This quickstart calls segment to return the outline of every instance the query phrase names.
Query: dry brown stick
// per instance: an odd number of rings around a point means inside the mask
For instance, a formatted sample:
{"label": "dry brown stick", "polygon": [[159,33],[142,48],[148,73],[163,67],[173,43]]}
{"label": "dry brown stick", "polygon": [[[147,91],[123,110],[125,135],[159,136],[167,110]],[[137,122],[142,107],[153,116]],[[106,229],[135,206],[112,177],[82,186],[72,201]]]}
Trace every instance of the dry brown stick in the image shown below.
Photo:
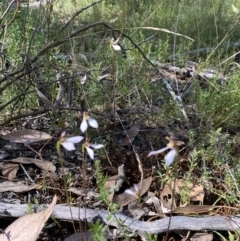
{"label": "dry brown stick", "polygon": [[12,117],[8,119],[4,122],[0,124],[3,126],[10,123],[12,121],[20,119],[24,117],[32,116],[36,116],[40,114],[46,113],[48,110],[49,109],[41,109],[43,110],[34,111],[23,114],[20,114],[16,116]]}
{"label": "dry brown stick", "polygon": [[[107,224],[118,228],[121,227],[121,228],[125,227],[128,231],[132,232],[136,231],[141,234],[147,233],[152,234],[157,234],[166,232],[168,230],[169,218],[160,219],[155,221],[149,222],[140,221],[130,218],[119,212],[111,216],[113,217],[109,220],[110,215],[108,211],[104,210],[85,209],[76,207],[71,207],[72,213],[72,217],[74,221],[85,220],[90,223],[98,218]],[[240,216],[230,216],[226,217],[222,216],[202,216],[198,217],[178,216],[173,216],[171,219],[171,223],[168,231],[179,230],[204,231],[223,230],[229,231],[240,230]],[[28,208],[26,204],[10,204],[4,203],[0,201],[0,217],[19,217],[25,215],[27,212]],[[71,220],[71,216],[70,211],[68,206],[56,205],[52,215],[56,218],[62,220]],[[40,210],[47,207],[47,205],[41,205],[39,209]]]}

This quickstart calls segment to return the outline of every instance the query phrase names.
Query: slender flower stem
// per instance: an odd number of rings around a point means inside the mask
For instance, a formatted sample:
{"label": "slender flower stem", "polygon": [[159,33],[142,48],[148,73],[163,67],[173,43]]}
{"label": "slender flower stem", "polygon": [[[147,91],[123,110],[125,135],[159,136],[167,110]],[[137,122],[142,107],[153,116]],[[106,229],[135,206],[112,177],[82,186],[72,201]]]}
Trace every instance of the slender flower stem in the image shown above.
{"label": "slender flower stem", "polygon": [[85,146],[83,143],[82,147],[82,151],[83,159],[82,167],[84,178],[84,180],[87,180],[87,177],[86,179],[87,175],[86,169],[87,165],[87,152],[85,155]]}
{"label": "slender flower stem", "polygon": [[68,192],[67,183],[66,177],[64,171],[64,160],[61,150],[61,143],[59,139],[56,146],[58,156],[59,156],[60,163],[62,170],[63,179],[64,183],[64,187],[66,191],[67,202],[69,207],[71,216],[72,218],[71,217],[73,228],[74,228],[74,232],[76,233],[76,229],[73,219],[72,211],[71,208],[71,204]]}

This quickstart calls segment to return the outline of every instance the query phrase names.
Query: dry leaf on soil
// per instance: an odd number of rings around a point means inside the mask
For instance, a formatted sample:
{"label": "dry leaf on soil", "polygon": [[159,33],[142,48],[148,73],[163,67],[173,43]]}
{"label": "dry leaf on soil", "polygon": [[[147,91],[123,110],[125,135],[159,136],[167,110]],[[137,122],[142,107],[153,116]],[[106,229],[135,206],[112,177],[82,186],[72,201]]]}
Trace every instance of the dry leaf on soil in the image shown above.
{"label": "dry leaf on soil", "polygon": [[23,183],[19,182],[3,181],[5,182],[0,183],[0,192],[12,191],[15,192],[24,192],[34,189],[40,189],[42,186],[38,184],[27,185]]}
{"label": "dry leaf on soil", "polygon": [[193,185],[193,184],[189,187],[191,188],[190,193],[190,199],[193,201],[200,201],[201,203],[202,204],[203,204],[204,196],[204,189],[202,185]]}
{"label": "dry leaf on soil", "polygon": [[51,162],[40,159],[29,158],[25,157],[17,157],[19,158],[9,160],[7,161],[13,162],[27,164],[34,164],[40,168],[41,169],[47,171],[55,172],[56,170],[56,166]]}
{"label": "dry leaf on soil", "polygon": [[36,142],[47,140],[52,138],[50,135],[44,132],[36,130],[28,129],[23,129],[25,130],[21,130],[10,133],[0,137],[5,140],[9,140],[11,142],[21,143],[26,144],[30,144]]}
{"label": "dry leaf on soil", "polygon": [[[47,209],[41,212],[32,214],[28,214],[24,216],[19,218],[14,222],[10,225],[7,228],[4,233],[5,234],[0,234],[0,240],[3,241],[35,241],[38,237],[46,221],[47,221],[51,214],[57,201],[57,197],[55,195],[52,202]],[[7,233],[8,237],[6,235]]]}
{"label": "dry leaf on soil", "polygon": [[128,206],[129,210],[128,209],[125,213],[124,211],[124,214],[134,219],[135,220],[139,220],[144,216],[149,215],[150,210],[146,207],[142,208],[141,207],[137,207],[136,204],[132,205],[131,204],[133,203],[129,204],[133,207],[132,208]]}
{"label": "dry leaf on soil", "polygon": [[6,178],[11,181],[16,177],[16,174],[19,168],[19,164],[15,163],[6,163],[6,165],[5,163],[2,171],[2,175]]}
{"label": "dry leaf on soil", "polygon": [[193,214],[206,214],[214,211],[215,210],[220,208],[221,206],[202,205],[187,205],[189,206],[176,207],[173,211],[173,213],[177,213],[186,215]]}
{"label": "dry leaf on soil", "polygon": [[165,186],[163,190],[161,192],[160,197],[161,199],[162,213],[166,213],[170,211],[171,210],[175,209],[176,207],[175,199],[173,199],[173,193],[172,189],[168,186]]}
{"label": "dry leaf on soil", "polygon": [[119,191],[122,186],[125,179],[125,177],[124,164],[118,167],[118,175],[116,175],[109,177],[104,186],[105,189],[110,193],[107,198],[108,200],[108,201],[112,202],[114,195],[114,193]]}
{"label": "dry leaf on soil", "polygon": [[193,241],[212,241],[213,239],[213,234],[209,233],[198,233],[200,232],[196,233],[192,236],[190,240]]}
{"label": "dry leaf on soil", "polygon": [[177,179],[174,187],[174,183],[172,183],[172,188],[175,188],[175,192],[179,194],[183,188],[186,190],[186,187],[189,191],[189,197],[191,201],[198,201],[202,203],[200,204],[203,204],[204,196],[204,188],[203,186],[198,184],[194,185],[195,184],[185,182],[183,179]]}
{"label": "dry leaf on soil", "polygon": [[82,189],[71,187],[73,188],[68,189],[68,191],[72,191],[71,192],[81,196],[87,197],[84,199],[88,200],[94,197],[97,198],[101,195],[100,194],[95,192],[90,189]]}
{"label": "dry leaf on soil", "polygon": [[[138,199],[138,197],[134,195],[129,194],[125,192],[116,196],[113,200],[113,202],[115,202],[121,205],[121,206],[125,206],[132,202],[133,202]],[[140,197],[145,194],[148,190],[150,186],[152,181],[152,177],[150,177],[142,180],[142,184],[140,183],[137,184],[137,185],[139,189]],[[133,187],[129,189],[133,191],[134,192],[136,192],[135,188]]]}
{"label": "dry leaf on soil", "polygon": [[158,214],[163,213],[161,206],[160,200],[157,198],[153,192],[148,192],[148,200],[145,202],[148,204],[153,204]]}
{"label": "dry leaf on soil", "polygon": [[119,175],[115,175],[111,177],[109,177],[104,186],[104,187],[107,191],[111,191],[111,192],[108,196],[107,198],[111,203],[114,195],[114,188],[117,181],[119,177]]}
{"label": "dry leaf on soil", "polygon": [[132,126],[131,127],[130,129],[126,131],[126,137],[124,138],[120,141],[120,145],[125,146],[132,142],[134,139],[138,134],[141,127],[142,122],[139,122],[137,123]]}

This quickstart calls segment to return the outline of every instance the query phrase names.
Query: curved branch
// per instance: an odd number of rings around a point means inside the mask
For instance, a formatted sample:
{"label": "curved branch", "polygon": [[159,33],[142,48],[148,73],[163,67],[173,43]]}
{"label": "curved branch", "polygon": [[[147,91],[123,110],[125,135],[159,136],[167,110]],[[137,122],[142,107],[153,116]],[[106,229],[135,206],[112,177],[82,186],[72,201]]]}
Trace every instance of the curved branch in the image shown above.
{"label": "curved branch", "polygon": [[[59,46],[64,43],[68,41],[79,34],[80,33],[86,31],[90,29],[98,26],[101,25],[105,26],[107,28],[117,32],[120,34],[121,32],[120,30],[116,29],[110,25],[103,21],[99,21],[85,26],[76,30],[69,35],[62,39],[58,41],[53,42],[53,41],[47,45],[41,50],[39,52],[31,61],[31,63],[32,63],[36,62],[39,57],[45,54],[49,50]],[[148,58],[137,44],[135,44],[133,40],[126,34],[122,33],[122,37],[123,36],[128,39],[131,43],[141,54],[146,61],[159,72],[159,71],[155,64],[149,59]]]}
{"label": "curved branch", "polygon": [[[52,214],[56,218],[64,220],[75,220],[73,221],[85,220],[90,223],[95,221],[98,218],[108,225],[113,226],[117,228],[124,228],[131,232],[137,231],[140,234],[148,233],[151,234],[157,234],[162,233],[167,231],[180,230],[202,231],[211,230],[225,230],[229,231],[240,230],[240,217],[236,216],[203,216],[199,217],[177,216],[171,217],[171,222],[168,230],[169,218],[165,218],[150,222],[141,221],[135,220],[131,218],[126,216],[120,212],[112,215],[106,210],[98,210],[81,208],[75,207],[71,207],[72,214],[68,206],[56,205]],[[25,215],[27,212],[27,205],[23,204],[7,204],[0,201],[0,217],[19,217]],[[48,205],[41,205],[40,210],[45,209]],[[109,219],[110,215],[113,218]]]}
{"label": "curved branch", "polygon": [[[48,109],[43,109],[41,110],[35,111],[26,113],[24,114],[20,114],[16,116],[10,118],[5,121],[6,122],[1,123],[2,127],[3,126],[10,123],[11,122],[15,120],[16,120],[26,117],[33,116],[31,117],[46,113],[46,112],[50,110]],[[1,212],[0,215],[1,217]]]}
{"label": "curved branch", "polygon": [[53,40],[57,40],[55,39],[61,34],[63,30],[67,28],[69,25],[74,19],[76,17],[84,11],[93,6],[103,1],[104,0],[99,0],[95,2],[94,2],[91,4],[81,9],[73,14],[69,21],[66,22],[55,36],[53,39]]}

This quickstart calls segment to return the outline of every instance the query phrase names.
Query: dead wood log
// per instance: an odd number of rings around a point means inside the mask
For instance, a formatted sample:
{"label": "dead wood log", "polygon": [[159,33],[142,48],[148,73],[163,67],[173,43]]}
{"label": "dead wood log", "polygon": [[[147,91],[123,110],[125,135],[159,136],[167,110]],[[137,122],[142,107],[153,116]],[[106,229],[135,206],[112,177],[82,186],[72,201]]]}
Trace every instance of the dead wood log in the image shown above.
{"label": "dead wood log", "polygon": [[[192,50],[188,52],[176,54],[172,55],[170,59],[177,60],[184,57],[190,57],[198,55],[207,54],[216,50],[217,49],[226,49],[226,51],[239,48],[240,44],[240,42],[230,42],[232,43],[228,43],[219,47],[215,46],[213,47],[199,48],[201,49]],[[231,57],[234,58],[234,55]]]}
{"label": "dead wood log", "polygon": [[[71,218],[70,209],[68,206],[56,205],[52,214],[56,218],[62,220],[68,220],[83,221],[85,220],[90,223],[94,221],[99,218],[105,223],[110,226],[113,226],[117,228],[121,228],[125,227],[128,231],[132,232],[136,231],[140,234],[144,234],[146,232],[150,234],[157,234],[165,232],[168,230],[168,225],[170,231],[177,230],[205,231],[216,230],[225,230],[229,231],[240,230],[240,216],[202,216],[198,217],[178,216],[173,216],[171,219],[171,223],[169,227],[169,217],[161,219],[155,221],[147,222],[136,220],[126,216],[120,212],[113,215],[109,221],[109,212],[105,210],[86,209],[74,207],[71,207],[72,215]],[[28,209],[26,204],[11,204],[0,202],[0,217],[18,217],[22,216],[26,214]],[[47,208],[47,205],[40,205],[38,210]]]}

